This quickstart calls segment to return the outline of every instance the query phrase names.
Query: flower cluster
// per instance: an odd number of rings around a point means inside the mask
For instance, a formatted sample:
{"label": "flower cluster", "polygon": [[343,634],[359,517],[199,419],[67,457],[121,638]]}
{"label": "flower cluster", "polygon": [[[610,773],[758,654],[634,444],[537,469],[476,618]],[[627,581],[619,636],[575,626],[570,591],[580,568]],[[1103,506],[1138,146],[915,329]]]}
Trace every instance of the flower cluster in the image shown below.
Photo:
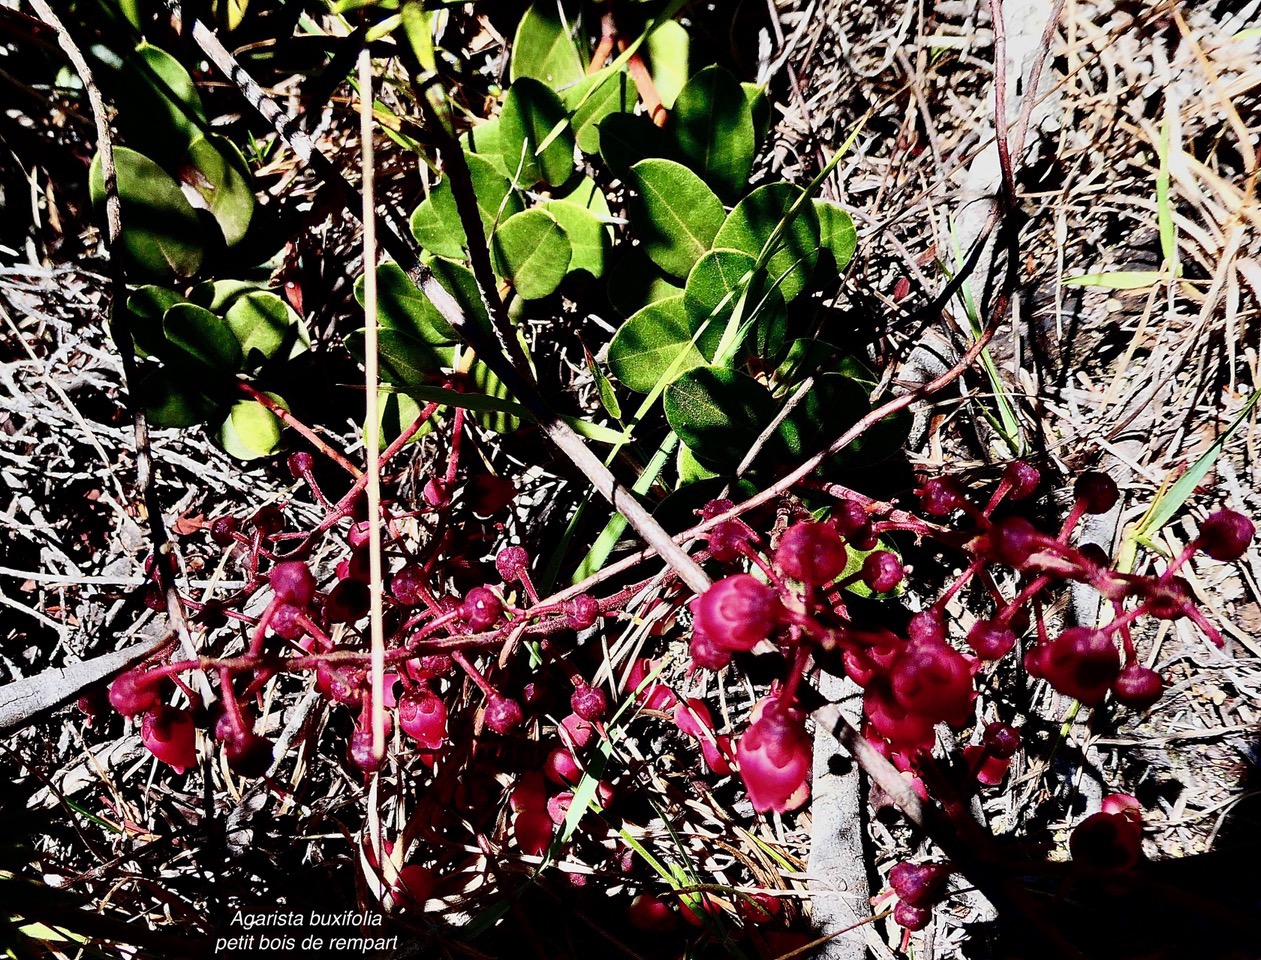
{"label": "flower cluster", "polygon": [[[1223,640],[1198,607],[1179,571],[1197,551],[1221,561],[1239,558],[1256,532],[1251,521],[1234,511],[1221,510],[1206,518],[1196,538],[1157,575],[1137,575],[1113,568],[1103,549],[1070,541],[1083,516],[1111,511],[1120,496],[1113,480],[1101,473],[1086,473],[1076,482],[1074,506],[1057,534],[1042,532],[1012,506],[1033,497],[1041,480],[1036,467],[1015,461],[981,507],[954,478],[930,478],[919,491],[922,513],[932,520],[852,497],[841,499],[827,520],[808,519],[786,526],[771,551],[762,550],[756,533],[737,519],[725,519],[710,530],[709,555],[734,570],[693,602],[692,658],[696,667],[718,671],[742,655],[778,652],[784,664],[784,677],[755,708],[735,747],[739,771],[755,810],[781,812],[798,808],[807,798],[812,747],[798,694],[806,677],[821,665],[847,676],[863,689],[863,735],[926,796],[938,724],[964,730],[976,718],[977,677],[1020,647],[1027,674],[1089,707],[1109,699],[1136,711],[1152,707],[1164,690],[1163,678],[1140,660],[1134,634],[1139,619],[1190,620],[1216,645]],[[874,620],[870,603],[860,611],[847,587],[887,598],[900,588],[905,572],[887,537],[900,532],[933,539],[962,553],[963,571],[932,604],[898,621],[885,603]],[[1022,743],[1017,728],[990,722],[962,755],[974,786],[1000,784]],[[1076,847],[1095,862],[1124,864],[1136,849],[1125,812],[1090,819],[1074,833]],[[1111,610],[1111,620],[1100,627],[1072,626],[1053,631],[1047,611],[1052,590],[1070,582],[1089,584]],[[901,865],[893,881],[900,898],[895,916],[909,930],[921,927],[944,881],[944,868]],[[947,614],[948,602],[971,581],[982,584],[993,612],[960,630]],[[731,504],[717,501],[706,510],[711,518],[730,512]],[[1005,595],[1001,582],[1015,583]]]}

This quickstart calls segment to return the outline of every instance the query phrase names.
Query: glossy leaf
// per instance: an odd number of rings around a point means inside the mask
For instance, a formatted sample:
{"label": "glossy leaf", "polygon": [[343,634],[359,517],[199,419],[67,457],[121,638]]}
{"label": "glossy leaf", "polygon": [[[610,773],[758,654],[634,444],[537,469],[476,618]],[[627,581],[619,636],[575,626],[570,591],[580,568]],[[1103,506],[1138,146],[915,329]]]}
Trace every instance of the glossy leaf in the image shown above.
{"label": "glossy leaf", "polygon": [[789,303],[806,287],[818,258],[820,239],[820,226],[812,204],[803,201],[789,222],[790,211],[803,195],[803,190],[793,185],[781,182],[759,187],[738,203],[721,227],[714,239],[714,246],[740,250],[762,260],[772,283],[777,281],[784,300]]}
{"label": "glossy leaf", "polygon": [[[377,332],[379,372],[381,381],[403,389],[428,383],[451,362],[452,356],[450,349],[444,350],[423,342],[401,331],[380,327]],[[344,339],[344,344],[353,357],[362,364],[365,356],[365,330],[361,329],[348,334]]]}
{"label": "glossy leaf", "polygon": [[[499,166],[486,157],[467,152],[465,156],[476,197],[485,235],[489,237],[493,228],[524,209],[524,204],[519,194],[511,188],[510,182],[502,173]],[[459,233],[462,237],[464,233],[461,225]]]}
{"label": "glossy leaf", "polygon": [[208,280],[196,285],[189,294],[189,300],[215,313],[222,315],[241,297],[264,289],[260,284],[251,281],[228,279],[226,280]]}
{"label": "glossy leaf", "polygon": [[[276,452],[279,447],[283,424],[271,410],[254,400],[242,400],[235,403],[219,428],[218,439],[226,452],[240,460],[250,460],[268,456]],[[275,394],[267,394],[274,400],[284,405]]]}
{"label": "glossy leaf", "polygon": [[167,351],[165,357],[175,361],[191,361],[220,376],[235,374],[242,366],[243,356],[240,345],[225,321],[210,311],[191,303],[177,303],[168,309],[163,319],[164,332],[168,343],[173,350]]}
{"label": "glossy leaf", "polygon": [[245,237],[253,215],[255,202],[251,175],[242,155],[232,143],[220,135],[212,134],[208,137],[198,135],[189,146],[188,155],[192,168],[186,168],[188,181],[203,198],[223,233],[226,244],[232,247]]}
{"label": "glossy leaf", "polygon": [[677,379],[664,391],[664,405],[667,419],[671,427],[704,466],[724,473],[735,469],[753,442],[771,422],[776,412],[776,403],[767,389],[746,374],[722,366],[706,366],[692,370]]}
{"label": "glossy leaf", "polygon": [[770,358],[778,353],[783,345],[787,323],[786,307],[778,289],[770,288],[764,271],[755,269],[756,261],[749,255],[736,250],[716,249],[705,254],[690,271],[685,290],[685,304],[698,321],[710,317],[721,327],[725,327],[743,295],[745,299],[741,322],[753,322],[753,348],[759,356]]}
{"label": "glossy leaf", "polygon": [[637,195],[631,205],[631,220],[647,255],[666,272],[676,277],[686,277],[694,264],[710,247],[724,219],[724,211],[721,202],[696,174],[681,164],[666,159],[651,159],[638,162],[630,171],[630,182]]}
{"label": "glossy leaf", "polygon": [[190,380],[186,372],[163,368],[149,373],[140,383],[137,390],[138,399],[145,410],[146,418],[152,427],[184,428],[204,422],[216,409],[217,404],[201,390],[198,384]]}
{"label": "glossy leaf", "polygon": [[248,364],[254,367],[279,356],[291,359],[310,349],[309,334],[302,320],[289,304],[277,295],[267,291],[254,291],[235,298],[223,317],[238,341]]}
{"label": "glossy leaf", "polygon": [[[154,162],[143,155],[124,147],[115,146],[114,151],[122,213],[124,251],[130,267],[146,276],[159,277],[189,277],[200,268],[204,254],[201,239],[204,229],[196,213],[174,180]],[[93,160],[89,176],[90,192],[94,204],[104,213],[104,186],[99,153]]]}
{"label": "glossy leaf", "polygon": [[575,19],[566,12],[564,18],[557,0],[542,0],[529,5],[518,24],[513,41],[510,63],[510,80],[515,81],[523,76],[544,82],[555,89],[579,79],[585,74],[585,64],[572,34]]}
{"label": "glossy leaf", "polygon": [[523,299],[530,300],[548,296],[556,290],[568,270],[572,254],[571,244],[562,226],[548,212],[535,208],[515,215],[503,223],[495,235],[492,250],[495,269],[499,276],[512,283],[515,290]]}
{"label": "glossy leaf", "polygon": [[670,125],[679,153],[693,170],[724,200],[733,201],[744,191],[751,171],[756,147],[756,137],[750,104],[739,81],[725,68],[711,65],[693,76],[682,89],[675,104]]}
{"label": "glossy leaf", "polygon": [[674,379],[680,372],[709,363],[721,337],[722,328],[711,323],[694,345],[693,339],[702,324],[688,312],[681,297],[676,296],[647,306],[624,323],[610,342],[608,353],[609,366],[624,386],[637,393],[650,393],[666,378]]}
{"label": "glossy leaf", "polygon": [[820,247],[831,254],[837,270],[844,270],[852,258],[858,244],[856,231],[851,215],[838,205],[827,201],[815,200],[813,204],[820,228]]}
{"label": "glossy leaf", "polygon": [[560,92],[561,99],[566,108],[572,112],[571,121],[577,145],[585,154],[596,154],[601,152],[600,124],[607,117],[632,110],[637,98],[636,91],[625,68],[614,71],[605,69],[570,86]]}
{"label": "glossy leaf", "polygon": [[461,135],[460,141],[466,151],[482,156],[494,165],[504,177],[508,177],[509,173],[503,162],[499,142],[499,118],[494,118],[482,121]]}
{"label": "glossy leaf", "polygon": [[505,99],[499,119],[499,144],[504,165],[512,178],[523,187],[530,187],[542,182],[551,186],[559,186],[569,179],[574,169],[574,132],[569,123],[566,109],[553,91],[535,79],[523,77],[512,84]]}
{"label": "glossy leaf", "polygon": [[753,83],[742,82],[741,87],[749,104],[754,127],[755,143],[759,148],[769,134],[771,123],[771,104],[764,87]]}
{"label": "glossy leaf", "polygon": [[126,307],[130,317],[130,327],[136,352],[143,357],[159,354],[166,342],[162,324],[163,317],[168,309],[178,303],[185,302],[185,298],[175,291],[161,286],[147,285],[134,290],[128,298]]}

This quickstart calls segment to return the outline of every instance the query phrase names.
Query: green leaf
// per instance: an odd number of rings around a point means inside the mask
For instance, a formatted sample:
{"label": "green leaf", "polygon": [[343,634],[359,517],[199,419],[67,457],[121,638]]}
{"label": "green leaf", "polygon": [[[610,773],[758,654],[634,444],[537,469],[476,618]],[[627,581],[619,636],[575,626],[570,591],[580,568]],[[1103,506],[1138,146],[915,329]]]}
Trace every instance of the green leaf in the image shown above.
{"label": "green leaf", "polygon": [[[404,392],[383,389],[378,392],[378,409],[380,416],[379,443],[382,450],[401,435],[418,417],[424,407],[416,399]],[[435,419],[431,417],[408,442],[413,443],[420,437],[432,431]]]}
{"label": "green leaf", "polygon": [[752,256],[736,250],[716,249],[708,252],[700,259],[689,274],[685,290],[685,304],[697,322],[711,317],[719,328],[727,326],[743,294],[747,293],[742,321],[752,321],[755,337],[755,349],[759,356],[770,357],[778,353],[783,344],[787,322],[786,307],[778,289],[769,289],[765,272],[756,269],[756,262]]}
{"label": "green leaf", "polygon": [[530,187],[542,182],[552,186],[559,186],[569,179],[574,169],[574,134],[564,106],[553,91],[535,79],[523,77],[512,84],[505,99],[499,120],[499,144],[504,165],[512,178],[522,187]]}
{"label": "green leaf", "polygon": [[[820,226],[812,204],[803,200],[804,192],[796,186],[783,182],[769,184],[755,190],[737,204],[714,237],[713,246],[736,249],[752,255],[765,265],[771,282],[778,282],[783,299],[789,303],[806,287],[818,257],[820,241]],[[789,221],[790,210],[800,202],[796,212]]]}
{"label": "green leaf", "polygon": [[[382,263],[377,269],[378,324],[385,328],[396,330],[432,347],[447,347],[457,342],[457,336],[430,301],[415,285],[407,274],[396,263]],[[354,294],[357,301],[362,307],[364,300],[362,276],[355,283]],[[441,283],[450,293],[447,283]]]}
{"label": "green leaf", "polygon": [[821,450],[868,412],[870,408],[867,390],[857,382],[841,374],[832,373],[818,376],[804,398],[794,407],[777,428],[776,434],[786,452],[793,462],[799,462]]}
{"label": "green leaf", "polygon": [[563,19],[560,5],[554,0],[543,0],[529,5],[519,22],[513,41],[510,63],[510,78],[513,82],[522,77],[530,77],[543,82],[555,89],[584,76],[585,66],[572,32],[574,19],[566,15]]}
{"label": "green leaf", "polygon": [[142,380],[137,389],[138,398],[146,413],[146,418],[151,426],[159,428],[165,427],[184,428],[203,422],[215,411],[217,404],[200,389],[189,377],[186,372],[163,368],[150,373]]}
{"label": "green leaf", "polygon": [[695,318],[688,312],[681,297],[676,296],[647,306],[634,315],[621,326],[611,341],[608,350],[609,367],[624,386],[637,393],[650,393],[668,376],[674,377],[686,370],[707,364],[712,358],[722,334],[722,327],[711,324],[697,342],[692,342],[703,321]]}
{"label": "green leaf", "polygon": [[[271,410],[254,400],[242,400],[234,403],[228,415],[219,428],[218,439],[226,452],[242,461],[256,459],[272,455],[279,446],[283,424]],[[269,393],[269,397],[281,405],[286,406],[279,396]]]}
{"label": "green leaf", "polygon": [[[379,372],[382,382],[404,389],[428,383],[450,363],[450,351],[441,351],[401,331],[380,327],[377,332]],[[361,365],[365,360],[365,328],[349,333],[343,340],[345,347]]]}
{"label": "green leaf", "polygon": [[[501,172],[499,166],[486,157],[467,152],[465,156],[476,197],[485,235],[489,238],[493,229],[510,217],[524,209],[524,204],[519,194],[513,190],[509,181]],[[460,226],[459,235],[464,236],[464,229]],[[456,225],[460,223],[456,211]]]}
{"label": "green leaf", "polygon": [[719,472],[730,472],[737,467],[752,443],[766,428],[775,416],[776,404],[768,390],[748,375],[725,367],[710,366],[689,370],[667,387],[664,394],[664,406],[669,425],[703,465]]}
{"label": "green leaf", "polygon": [[[114,151],[123,226],[123,250],[130,267],[147,276],[163,278],[192,276],[200,267],[205,253],[200,239],[204,234],[202,223],[175,181],[150,159],[128,148],[115,146]],[[103,210],[106,199],[99,152],[91,164],[89,179],[91,197],[94,205]]]}
{"label": "green leaf", "polygon": [[677,98],[687,81],[689,73],[690,36],[685,28],[675,20],[662,21],[648,36],[645,44],[654,84],[663,105],[668,109],[674,106]]}
{"label": "green leaf", "polygon": [[207,128],[207,118],[199,95],[190,75],[177,58],[146,41],[142,41],[122,58],[101,45],[93,47],[92,52],[103,64],[107,76],[112,74],[111,98],[119,106],[119,125],[127,141],[174,169],[189,144]]}
{"label": "green leaf", "polygon": [[625,317],[629,317],[650,304],[671,297],[683,294],[684,290],[663,274],[644,254],[639,248],[632,248],[610,270],[607,285],[607,294],[611,305]]}
{"label": "green leaf", "polygon": [[571,245],[564,229],[553,216],[541,209],[531,209],[515,215],[503,223],[494,238],[492,253],[495,269],[500,277],[512,283],[517,293],[525,300],[539,299],[553,293],[561,283],[568,269],[572,254]]}
{"label": "green leaf", "polygon": [[500,173],[506,177],[510,176],[508,171],[502,160],[499,136],[499,118],[495,117],[481,122],[464,133],[460,140],[466,151],[474,153],[485,158],[498,168]]}
{"label": "green leaf", "polygon": [[[439,258],[433,258],[427,261],[427,265],[440,286],[458,303],[467,318],[489,335],[493,335],[494,331],[475,277],[470,268],[461,263]],[[444,335],[449,343],[456,343],[459,337],[437,310],[433,307],[433,326],[438,333]]]}
{"label": "green leaf", "polygon": [[466,237],[459,221],[454,198],[448,182],[445,178],[433,186],[428,197],[419,204],[412,214],[410,224],[413,235],[426,251],[435,255],[455,259],[465,256]]}
{"label": "green leaf", "polygon": [[600,124],[606,117],[632,110],[637,98],[635,90],[625,69],[611,70],[606,68],[560,91],[561,102],[572,112],[571,122],[577,146],[586,154],[598,154],[601,150]]}
{"label": "green leaf", "polygon": [[844,270],[852,258],[856,249],[857,239],[856,230],[851,216],[838,205],[828,201],[814,200],[813,205],[820,226],[820,245],[822,249],[830,252],[838,271]]}
{"label": "green leaf", "polygon": [[[501,400],[511,400],[511,395],[507,388],[493,371],[479,359],[473,365],[470,371],[470,378],[477,389],[477,393],[483,396]],[[482,426],[498,433],[511,433],[520,428],[521,420],[517,415],[499,410],[482,409],[472,412],[473,419]]]}
{"label": "green leaf", "polygon": [[247,363],[253,367],[280,356],[291,360],[310,348],[309,334],[302,320],[289,304],[273,293],[266,291],[255,291],[236,298],[225,314],[225,320],[238,341]]}
{"label": "green leaf", "polygon": [[755,132],[755,143],[759,148],[769,134],[771,123],[771,104],[764,87],[753,83],[742,82],[741,86],[749,104]]}
{"label": "green leaf", "polygon": [[232,247],[244,238],[252,218],[255,204],[251,175],[242,155],[232,143],[220,135],[212,134],[208,137],[198,135],[188,147],[188,158],[193,166],[184,168],[187,180],[203,198],[223,233],[226,244]]}
{"label": "green leaf", "polygon": [[175,291],[159,286],[149,285],[139,287],[130,294],[126,306],[131,319],[130,326],[136,352],[142,356],[159,355],[166,342],[161,320],[168,309],[177,303],[186,302],[184,297]]}
{"label": "green leaf", "polygon": [[752,167],[755,150],[755,132],[750,104],[738,80],[727,69],[711,65],[692,77],[682,89],[675,104],[670,127],[680,154],[691,168],[708,184],[721,199],[732,201],[745,190]]}
{"label": "green leaf", "polygon": [[690,448],[684,444],[679,446],[676,461],[676,467],[680,486],[714,478],[720,475],[702,465]]}
{"label": "green leaf", "polygon": [[539,208],[550,214],[563,229],[570,243],[572,254],[568,269],[570,273],[581,270],[596,278],[604,276],[611,250],[611,240],[609,228],[587,208],[565,200],[553,200],[541,204]]}
{"label": "green leaf", "polygon": [[618,180],[627,181],[631,167],[644,159],[665,156],[672,152],[672,145],[664,131],[657,127],[643,114],[623,113],[613,113],[598,123],[600,154],[605,165]]}
{"label": "green leaf", "polygon": [[208,280],[196,285],[190,293],[188,300],[222,316],[238,298],[264,289],[260,284],[250,281],[228,279],[226,280]]}
{"label": "green leaf", "polygon": [[666,272],[678,277],[686,277],[694,264],[711,246],[724,218],[722,203],[696,174],[681,164],[665,159],[642,160],[630,169],[630,182],[637,195],[631,206],[631,219],[647,255]]}
{"label": "green leaf", "polygon": [[241,346],[225,321],[208,310],[191,303],[177,303],[169,308],[163,318],[164,334],[174,351],[163,355],[174,362],[189,360],[222,376],[234,374],[240,369],[243,361]]}

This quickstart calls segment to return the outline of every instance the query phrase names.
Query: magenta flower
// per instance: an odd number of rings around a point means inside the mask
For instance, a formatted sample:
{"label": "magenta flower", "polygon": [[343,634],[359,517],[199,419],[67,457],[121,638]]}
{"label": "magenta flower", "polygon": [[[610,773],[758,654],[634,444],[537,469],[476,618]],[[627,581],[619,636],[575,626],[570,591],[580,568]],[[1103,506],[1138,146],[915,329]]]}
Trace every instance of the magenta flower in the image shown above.
{"label": "magenta flower", "polygon": [[783,608],[774,590],[748,574],[737,574],[713,584],[701,597],[696,609],[696,624],[712,643],[729,650],[747,651],[766,638],[781,623]]}
{"label": "magenta flower", "polygon": [[799,806],[806,799],[803,790],[810,772],[812,755],[811,741],[806,731],[804,715],[799,711],[782,707],[776,699],[766,698],[754,709],[755,719],[736,744],[739,770],[754,808],[759,814],[774,810],[781,813]]}

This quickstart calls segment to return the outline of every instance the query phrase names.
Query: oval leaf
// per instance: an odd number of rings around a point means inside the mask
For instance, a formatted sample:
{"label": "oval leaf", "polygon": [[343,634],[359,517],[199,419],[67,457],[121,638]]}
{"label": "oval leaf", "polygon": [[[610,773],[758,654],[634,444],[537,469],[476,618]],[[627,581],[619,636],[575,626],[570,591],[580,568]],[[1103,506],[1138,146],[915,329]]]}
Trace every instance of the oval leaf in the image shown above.
{"label": "oval leaf", "polygon": [[607,286],[607,295],[612,306],[625,317],[629,317],[650,304],[685,293],[683,289],[672,282],[643,253],[639,248],[633,248],[610,270]]}
{"label": "oval leaf", "polygon": [[813,204],[820,228],[820,246],[831,254],[837,269],[842,270],[848,265],[856,249],[857,239],[856,230],[851,216],[838,205],[827,201],[815,200]]}
{"label": "oval leaf", "polygon": [[[203,260],[204,250],[200,240],[204,230],[198,216],[174,180],[154,162],[143,155],[127,148],[115,146],[114,154],[122,212],[124,255],[132,268],[148,276],[163,277],[188,277],[197,272]],[[104,207],[104,185],[99,152],[92,162],[89,179],[92,201],[99,209]]]}
{"label": "oval leaf", "polygon": [[584,271],[594,278],[603,277],[611,248],[610,229],[594,214],[584,207],[566,200],[554,200],[542,203],[541,208],[551,214],[564,231],[571,246],[572,253],[568,272]]}
{"label": "oval leaf", "polygon": [[633,109],[636,99],[636,91],[625,68],[614,71],[607,68],[560,91],[561,101],[572,114],[571,121],[577,146],[586,154],[598,154],[601,149],[600,124],[607,117]]}
{"label": "oval leaf", "polygon": [[752,443],[772,421],[776,412],[776,403],[767,389],[748,375],[725,367],[710,366],[697,368],[684,374],[667,387],[664,396],[664,406],[669,425],[702,464],[721,473],[735,470]]}
{"label": "oval leaf", "polygon": [[265,291],[256,291],[235,298],[225,315],[227,324],[237,339],[248,364],[255,366],[279,356],[290,360],[310,348],[309,335],[302,320],[289,304],[275,294]]}
{"label": "oval leaf", "polygon": [[[240,400],[233,405],[228,416],[221,425],[218,434],[219,442],[227,453],[241,460],[250,460],[268,456],[274,453],[279,446],[283,424],[271,410],[254,400]],[[274,400],[281,402],[278,396],[267,394]]]}
{"label": "oval leaf", "polygon": [[527,8],[518,25],[513,42],[510,63],[510,78],[513,82],[522,77],[534,78],[556,89],[584,76],[585,65],[571,31],[576,18],[568,17],[562,19],[560,5],[553,0],[545,0],[541,3],[533,3]]}
{"label": "oval leaf", "polygon": [[233,246],[245,237],[254,211],[255,203],[251,176],[243,158],[235,146],[225,138],[212,133],[209,137],[198,135],[189,146],[188,158],[193,166],[184,168],[188,173],[180,173],[205,200],[211,213],[219,225],[228,246]]}
{"label": "oval leaf", "polygon": [[624,386],[637,393],[650,393],[667,377],[673,379],[686,370],[708,364],[722,334],[721,326],[711,324],[694,345],[693,338],[702,325],[686,309],[682,297],[675,296],[647,306],[624,323],[610,342],[608,353],[609,366]]}
{"label": "oval leaf", "polygon": [[666,159],[648,159],[635,164],[630,171],[631,184],[637,193],[631,208],[632,221],[647,255],[666,272],[678,277],[686,277],[694,264],[711,246],[724,220],[724,212],[721,202],[696,174],[681,164]]}
{"label": "oval leaf", "polygon": [[167,354],[167,358],[177,362],[186,360],[202,366],[219,375],[229,375],[239,371],[243,361],[241,346],[224,320],[204,308],[191,303],[177,303],[168,309],[163,318],[163,327],[168,344],[175,349]]}
{"label": "oval leaf", "polygon": [[[410,278],[396,263],[382,263],[377,269],[378,303],[377,323],[382,327],[399,331],[432,346],[448,346],[456,342],[456,335],[429,300],[415,285]],[[363,276],[356,281],[354,292],[357,303],[363,304]]]}
{"label": "oval leaf", "polygon": [[574,169],[574,131],[570,125],[566,109],[553,91],[535,79],[524,77],[513,83],[505,99],[499,120],[499,145],[504,165],[513,181],[524,187],[530,187],[542,182],[552,186],[559,186],[569,179]]}
{"label": "oval leaf", "polygon": [[164,368],[152,372],[142,380],[137,389],[137,395],[150,426],[184,428],[203,422],[213,414],[217,404],[196,387],[185,373]]}
{"label": "oval leaf", "polygon": [[732,201],[744,191],[753,165],[756,137],[751,107],[740,82],[727,69],[710,65],[690,79],[679,94],[673,110],[671,128],[680,154],[691,168],[724,200]]}
{"label": "oval leaf", "polygon": [[770,281],[778,284],[784,300],[789,303],[806,287],[818,258],[820,239],[820,226],[812,204],[803,201],[789,221],[790,212],[803,196],[803,191],[794,185],[780,182],[758,188],[738,203],[721,227],[714,239],[714,246],[739,250],[758,258],[766,267]]}
{"label": "oval leaf", "polygon": [[519,295],[525,300],[540,299],[554,292],[566,274],[571,258],[571,246],[565,231],[553,217],[541,209],[531,209],[515,215],[502,224],[493,240],[493,256],[495,269],[499,276],[511,282]]}

